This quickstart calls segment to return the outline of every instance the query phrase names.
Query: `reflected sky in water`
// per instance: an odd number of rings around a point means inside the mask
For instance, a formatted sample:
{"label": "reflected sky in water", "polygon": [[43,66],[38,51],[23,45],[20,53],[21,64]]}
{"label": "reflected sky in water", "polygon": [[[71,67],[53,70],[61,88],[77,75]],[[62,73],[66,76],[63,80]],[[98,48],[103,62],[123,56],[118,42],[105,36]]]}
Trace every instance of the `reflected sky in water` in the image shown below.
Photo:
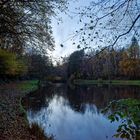
{"label": "reflected sky in water", "polygon": [[[92,96],[88,93],[92,91],[92,95],[99,90],[95,88],[94,88],[90,91],[89,88],[87,93],[86,92],[87,88],[74,91],[67,91],[70,90],[63,87],[58,89],[57,86],[51,93],[47,94],[46,92],[52,91],[50,89],[48,90],[42,90],[45,94],[43,98],[44,102],[37,110],[32,106],[28,106],[27,113],[28,119],[30,123],[30,124],[35,122],[39,124],[39,126],[43,128],[45,132],[46,135],[53,135],[56,140],[114,140],[117,138],[112,137],[115,133],[120,122],[115,122],[111,123],[107,118],[106,116],[101,113],[100,108],[98,108],[95,104],[91,102],[97,99],[94,98],[97,96]],[[107,88],[105,92],[107,101],[109,101],[110,97],[110,95],[107,91],[109,90]],[[134,94],[131,95],[135,98],[137,98],[137,93],[134,91],[138,91],[137,90],[133,90]],[[80,94],[76,95],[77,91],[78,93],[80,92],[82,97],[83,94],[83,98],[76,99]],[[85,95],[87,94],[92,97],[87,97],[86,101],[85,99]],[[104,101],[99,101],[97,102],[101,102],[101,107],[103,103],[104,105]],[[40,102],[38,97],[36,104]],[[123,93],[120,89],[116,91],[121,91],[121,93]],[[112,97],[116,98],[117,94],[116,95]],[[41,90],[41,92],[39,94],[43,92]],[[73,101],[75,98],[75,102]],[[119,140],[118,137],[117,140]],[[71,94],[70,96],[68,95]],[[123,94],[121,95],[124,96]]]}

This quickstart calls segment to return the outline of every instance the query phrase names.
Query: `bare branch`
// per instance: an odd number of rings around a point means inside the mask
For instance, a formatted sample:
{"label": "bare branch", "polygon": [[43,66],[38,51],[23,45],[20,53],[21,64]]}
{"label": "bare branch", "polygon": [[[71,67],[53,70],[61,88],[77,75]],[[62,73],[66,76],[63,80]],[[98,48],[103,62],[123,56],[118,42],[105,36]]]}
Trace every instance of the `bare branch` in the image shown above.
{"label": "bare branch", "polygon": [[111,46],[114,46],[119,39],[121,37],[129,33],[132,29],[137,21],[140,17],[140,13],[133,22],[131,26],[128,31],[127,31],[124,33],[119,35]]}

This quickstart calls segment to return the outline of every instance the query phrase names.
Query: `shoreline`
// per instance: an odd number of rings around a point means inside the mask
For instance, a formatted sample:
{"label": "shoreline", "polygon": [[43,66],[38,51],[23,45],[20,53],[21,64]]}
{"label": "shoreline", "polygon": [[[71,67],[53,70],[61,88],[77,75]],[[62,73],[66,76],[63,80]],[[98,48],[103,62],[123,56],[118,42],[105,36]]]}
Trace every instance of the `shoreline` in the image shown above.
{"label": "shoreline", "polygon": [[101,80],[103,79],[99,80],[101,79],[97,80],[87,80],[81,79],[77,79],[72,82],[76,85],[99,85],[97,84],[102,85],[113,85],[116,86],[114,85],[127,86],[140,86],[140,80]]}
{"label": "shoreline", "polygon": [[32,92],[33,92],[38,89],[37,80],[31,81],[22,81],[18,83],[11,83],[3,85],[0,85],[0,140],[52,140],[44,135],[44,131],[36,124],[33,124],[31,128],[29,127],[29,123],[27,119],[27,116],[26,111],[23,106],[21,102],[23,97]]}

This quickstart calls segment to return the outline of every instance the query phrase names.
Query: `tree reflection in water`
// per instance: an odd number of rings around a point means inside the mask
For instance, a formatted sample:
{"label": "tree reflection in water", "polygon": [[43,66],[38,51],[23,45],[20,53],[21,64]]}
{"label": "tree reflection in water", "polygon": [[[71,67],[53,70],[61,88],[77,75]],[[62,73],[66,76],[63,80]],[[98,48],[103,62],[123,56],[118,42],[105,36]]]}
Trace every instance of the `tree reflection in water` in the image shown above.
{"label": "tree reflection in water", "polygon": [[117,138],[112,137],[116,132],[117,129],[121,123],[121,121],[110,123],[110,121],[107,117],[107,115],[102,114],[101,111],[103,109],[108,105],[110,101],[122,99],[133,98],[135,99],[140,97],[139,93],[140,89],[139,87],[110,87],[104,86],[100,87],[96,86],[87,86],[77,87],[72,90],[65,85],[56,86],[49,86],[39,90],[31,96],[24,98],[24,105],[26,105],[28,119],[30,123],[36,122],[45,130],[46,134],[54,135],[57,140],[71,140],[71,139],[75,140],[79,139],[81,140],[85,140],[102,139],[100,140],[108,139],[112,140]]}

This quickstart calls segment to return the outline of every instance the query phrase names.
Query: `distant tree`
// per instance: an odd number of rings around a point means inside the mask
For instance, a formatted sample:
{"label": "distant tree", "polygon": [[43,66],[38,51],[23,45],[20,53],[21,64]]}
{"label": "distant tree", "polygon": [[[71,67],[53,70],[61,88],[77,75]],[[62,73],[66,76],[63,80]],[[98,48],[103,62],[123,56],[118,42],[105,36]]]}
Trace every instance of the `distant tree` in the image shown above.
{"label": "distant tree", "polygon": [[28,71],[27,75],[31,78],[36,78],[41,80],[45,80],[46,77],[51,73],[52,67],[52,63],[50,59],[48,59],[50,58],[44,55],[42,55],[38,53],[33,52],[35,53],[30,54],[26,54],[24,57],[26,56],[26,61],[28,61]]}
{"label": "distant tree", "polygon": [[120,68],[121,75],[122,74],[126,77],[130,79],[130,78],[133,79],[131,78],[135,79],[140,77],[139,70],[140,72],[140,60],[139,59],[129,58],[127,54],[126,53],[123,55],[123,58],[120,62],[119,64]]}
{"label": "distant tree", "polygon": [[62,78],[64,80],[68,79],[67,78],[67,72],[68,62],[67,61],[63,61],[62,63],[53,67],[52,73],[54,76],[58,76]]}
{"label": "distant tree", "polygon": [[76,51],[71,54],[68,61],[68,67],[67,72],[68,70],[67,74],[68,72],[68,78],[72,75],[77,78],[80,78],[81,76],[81,68],[83,60],[84,54],[84,49],[78,51]]}
{"label": "distant tree", "polygon": [[136,37],[133,37],[132,40],[132,42],[129,48],[128,49],[129,57],[134,59],[139,58],[140,58],[140,47],[138,43],[138,41]]}
{"label": "distant tree", "polygon": [[85,60],[84,58],[85,64],[85,66],[84,64],[83,69],[85,69],[85,72],[88,73],[88,77],[92,79],[104,78],[105,79],[114,78],[118,71],[117,66],[118,68],[117,52],[117,51],[113,49],[111,50],[107,50],[101,51],[103,52],[98,55],[95,54],[98,54],[98,51],[95,51],[88,53],[88,58]]}
{"label": "distant tree", "polygon": [[139,70],[140,72],[140,60],[139,53],[140,49],[139,51],[140,48],[138,43],[135,37],[133,39],[132,37],[132,42],[130,46],[123,54],[122,59],[119,64],[120,68],[120,72],[124,75],[130,78],[135,78],[135,79],[140,77]]}

